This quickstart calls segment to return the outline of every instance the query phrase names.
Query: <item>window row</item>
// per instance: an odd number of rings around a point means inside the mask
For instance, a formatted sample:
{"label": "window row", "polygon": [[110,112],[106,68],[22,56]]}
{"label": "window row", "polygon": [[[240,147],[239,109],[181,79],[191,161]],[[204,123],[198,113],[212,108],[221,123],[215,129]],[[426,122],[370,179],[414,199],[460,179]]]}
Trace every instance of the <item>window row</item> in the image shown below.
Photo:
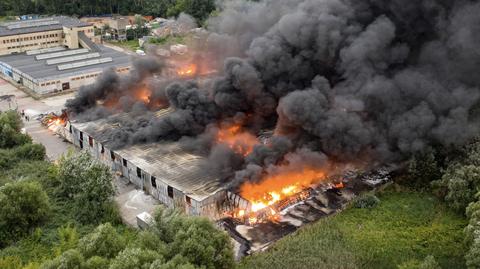
{"label": "window row", "polygon": [[59,37],[59,34],[57,33],[53,34],[39,35],[36,36],[22,37],[10,39],[3,40],[2,43],[5,44],[18,42],[35,40],[49,38]]}
{"label": "window row", "polygon": [[58,43],[61,41],[50,41],[46,42],[36,43],[26,44],[22,45],[14,46],[7,47],[7,49],[14,49],[19,48],[30,47],[34,46],[50,44]]}
{"label": "window row", "polygon": [[88,78],[98,77],[100,75],[98,74],[92,74],[88,75],[79,77],[75,77],[71,79],[72,81],[81,80]]}

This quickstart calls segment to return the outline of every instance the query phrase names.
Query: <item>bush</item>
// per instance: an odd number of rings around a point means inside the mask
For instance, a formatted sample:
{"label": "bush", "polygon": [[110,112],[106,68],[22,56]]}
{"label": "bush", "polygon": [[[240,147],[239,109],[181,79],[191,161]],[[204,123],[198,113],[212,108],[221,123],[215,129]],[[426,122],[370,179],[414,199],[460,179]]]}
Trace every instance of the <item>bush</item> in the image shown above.
{"label": "bush", "polygon": [[415,154],[409,162],[408,169],[408,175],[409,183],[413,185],[418,188],[429,188],[432,181],[440,179],[442,175],[441,170],[436,161],[434,151],[428,151],[420,154]]}
{"label": "bush", "polygon": [[116,256],[125,246],[125,242],[123,239],[111,225],[110,223],[106,223],[99,226],[91,233],[82,238],[79,243],[78,248],[83,255],[87,258],[95,256],[99,256],[105,258],[112,258]]}
{"label": "bush", "polygon": [[470,203],[475,201],[475,194],[480,191],[480,167],[473,165],[465,165],[455,164],[448,167],[446,172],[440,181],[433,182],[433,186],[439,189],[443,189],[441,192],[445,193],[445,200],[449,206],[458,211],[464,213],[466,208]]}
{"label": "bush", "polygon": [[476,269],[480,268],[480,230],[476,230],[473,234],[473,241],[465,257],[467,266],[470,269]]}
{"label": "bush", "polygon": [[10,183],[0,188],[0,245],[4,245],[28,232],[32,228],[36,227],[45,220],[46,220],[50,211],[50,204],[47,195],[38,183],[34,182],[19,181],[21,182]]}
{"label": "bush", "polygon": [[196,266],[210,268],[229,268],[233,267],[233,255],[232,246],[229,238],[225,232],[219,230],[207,219],[195,217],[188,217],[174,210],[161,208],[155,213],[155,223],[151,230],[164,242],[168,243],[168,253],[167,258],[171,258],[177,255],[181,255],[190,263]]}
{"label": "bush", "polygon": [[0,268],[5,269],[13,269],[22,268],[22,262],[20,258],[16,256],[8,256],[0,258]]}
{"label": "bush", "polygon": [[37,160],[39,161],[44,160],[46,152],[44,146],[40,144],[25,144],[18,147],[17,147],[13,150],[13,154],[18,158],[28,160],[34,161]]}
{"label": "bush", "polygon": [[3,124],[0,123],[0,148],[10,148],[21,145],[31,143],[32,141],[31,139],[28,135],[20,133],[17,130],[6,124],[1,125]]}
{"label": "bush", "polygon": [[162,260],[158,260],[154,261],[150,267],[150,269],[194,269],[199,267],[196,267],[192,264],[188,262],[188,260],[184,257],[180,255],[176,255],[174,258],[167,262],[166,263]]}
{"label": "bush", "polygon": [[468,245],[472,244],[474,240],[474,235],[475,231],[480,231],[480,201],[476,201],[478,202],[472,203],[467,207],[466,212],[467,217],[469,221],[468,225],[467,226],[464,231],[465,233],[465,243]]}
{"label": "bush", "polygon": [[88,269],[101,269],[108,268],[109,264],[109,260],[98,256],[94,256],[92,257],[86,261],[85,268]]}
{"label": "bush", "polygon": [[25,160],[35,161],[39,161],[44,160],[45,156],[45,149],[43,145],[37,144],[32,144],[28,143],[26,144],[9,149],[0,149],[0,168],[6,170],[10,169],[15,166],[19,162]]}
{"label": "bush", "polygon": [[85,263],[84,258],[80,253],[78,250],[72,249],[65,252],[60,256],[52,260],[48,261],[44,263],[40,266],[40,269],[81,269],[85,268]]}
{"label": "bush", "polygon": [[155,251],[137,248],[127,248],[120,253],[111,263],[109,269],[125,269],[144,268],[148,268],[155,260],[159,259],[163,259],[163,257]]}
{"label": "bush", "polygon": [[374,195],[374,194],[369,193],[359,196],[354,202],[354,206],[357,208],[372,208],[377,206],[380,202],[379,198]]}
{"label": "bush", "polygon": [[111,205],[112,197],[114,194],[114,187],[112,181],[113,176],[107,166],[95,160],[86,152],[83,152],[65,157],[60,160],[58,182],[59,180],[58,195],[62,198],[68,200],[73,200],[75,215],[78,221],[82,223],[99,223],[107,214],[109,217],[117,211],[112,211]]}

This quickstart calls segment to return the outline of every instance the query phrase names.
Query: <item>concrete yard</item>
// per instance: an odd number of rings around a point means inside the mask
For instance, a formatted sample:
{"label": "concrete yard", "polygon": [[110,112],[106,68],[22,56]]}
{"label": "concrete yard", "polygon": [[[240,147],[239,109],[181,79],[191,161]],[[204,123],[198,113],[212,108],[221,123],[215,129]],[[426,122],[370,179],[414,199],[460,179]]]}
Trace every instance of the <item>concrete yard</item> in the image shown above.
{"label": "concrete yard", "polygon": [[52,161],[56,160],[66,152],[71,149],[76,149],[71,144],[67,142],[62,138],[56,135],[51,131],[42,126],[40,122],[34,119],[40,114],[55,111],[61,111],[64,107],[65,101],[73,97],[74,93],[56,96],[40,100],[36,100],[31,97],[8,82],[0,78],[0,96],[9,95],[14,95],[12,102],[0,101],[0,110],[2,111],[16,108],[18,112],[24,110],[25,114],[29,116],[29,121],[23,118],[25,131],[31,136],[34,142],[43,144],[46,149],[47,157]]}
{"label": "concrete yard", "polygon": [[146,212],[152,215],[160,204],[158,200],[147,194],[143,191],[135,188],[134,184],[128,182],[128,180],[117,175],[114,180],[116,191],[115,201],[118,205],[123,222],[128,225],[133,227],[137,227],[136,216],[144,212]]}

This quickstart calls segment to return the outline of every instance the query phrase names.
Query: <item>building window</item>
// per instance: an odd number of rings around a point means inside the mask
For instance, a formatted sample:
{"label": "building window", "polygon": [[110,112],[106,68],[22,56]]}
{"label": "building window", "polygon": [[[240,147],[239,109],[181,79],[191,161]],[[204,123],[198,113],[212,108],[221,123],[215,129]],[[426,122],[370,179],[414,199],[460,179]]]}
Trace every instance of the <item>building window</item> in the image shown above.
{"label": "building window", "polygon": [[122,161],[124,167],[127,167],[127,161],[128,160],[124,159]]}
{"label": "building window", "polygon": [[173,188],[171,186],[167,186],[167,193],[169,197],[173,199],[174,197],[173,192]]}
{"label": "building window", "polygon": [[151,184],[153,188],[156,188],[157,187],[156,182],[156,178],[153,176],[151,176]]}
{"label": "building window", "polygon": [[191,205],[191,198],[189,196],[185,196],[186,202],[188,205]]}
{"label": "building window", "polygon": [[88,138],[90,147],[93,147],[93,138],[89,136]]}
{"label": "building window", "polygon": [[141,178],[141,169],[137,167],[136,170],[137,177]]}
{"label": "building window", "polygon": [[110,154],[111,160],[114,161],[115,161],[115,156],[114,151],[111,151]]}
{"label": "building window", "polygon": [[[80,140],[83,141],[83,132],[80,131]],[[47,83],[47,85],[48,85],[48,84]]]}

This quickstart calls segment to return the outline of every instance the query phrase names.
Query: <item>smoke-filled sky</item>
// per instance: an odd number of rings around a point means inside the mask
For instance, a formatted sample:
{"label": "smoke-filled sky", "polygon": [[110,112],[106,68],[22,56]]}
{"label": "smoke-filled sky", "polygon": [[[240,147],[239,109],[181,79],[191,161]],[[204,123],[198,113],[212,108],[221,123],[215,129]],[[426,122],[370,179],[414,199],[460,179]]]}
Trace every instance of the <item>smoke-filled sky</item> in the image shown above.
{"label": "smoke-filled sky", "polygon": [[[256,2],[228,0],[220,8],[220,15],[207,21],[209,33],[203,53],[224,59],[220,74],[209,83],[194,81],[148,81],[152,75],[161,71],[164,65],[161,60],[138,60],[135,65],[136,70],[127,78],[120,78],[112,72],[106,72],[95,85],[83,88],[67,105],[72,115],[78,119],[90,120],[108,116],[117,111],[153,110],[150,106],[135,101],[130,93],[141,84],[149,83],[155,102],[174,108],[174,112],[160,119],[141,113],[142,120],[132,116],[128,130],[112,130],[112,137],[122,137],[111,142],[115,146],[158,141],[164,139],[181,140],[188,148],[210,156],[209,160],[225,178],[236,178],[234,185],[245,179],[255,179],[264,171],[273,171],[281,163],[294,164],[292,160],[313,161],[323,166],[331,160],[346,162],[363,158],[383,163],[400,161],[433,145],[449,146],[462,144],[477,135],[479,126],[480,71],[480,5],[477,1],[417,0],[269,0]],[[220,145],[214,146],[212,131],[222,122],[234,122],[242,124],[244,129],[256,134],[261,130],[275,129],[275,135],[267,145],[258,145],[246,158]],[[98,104],[112,99],[119,100],[115,111]]]}

